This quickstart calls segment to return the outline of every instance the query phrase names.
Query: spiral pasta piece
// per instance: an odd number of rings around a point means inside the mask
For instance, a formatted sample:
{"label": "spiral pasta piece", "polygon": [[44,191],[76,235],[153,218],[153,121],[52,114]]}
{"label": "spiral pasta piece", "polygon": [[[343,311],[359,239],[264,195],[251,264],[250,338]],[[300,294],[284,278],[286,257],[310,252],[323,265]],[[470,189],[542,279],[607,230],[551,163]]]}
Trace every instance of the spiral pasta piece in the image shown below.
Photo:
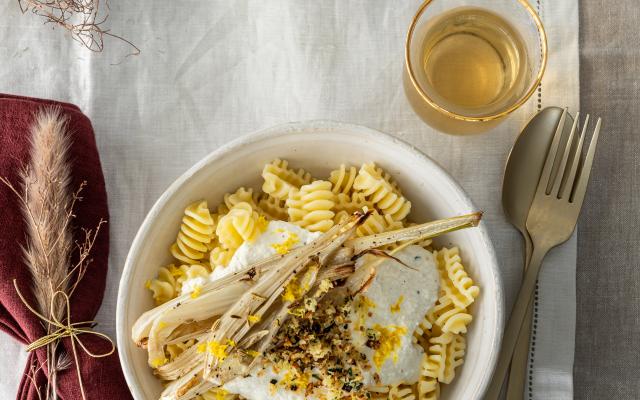
{"label": "spiral pasta piece", "polygon": [[374,206],[373,202],[368,200],[364,194],[360,192],[355,192],[350,194],[340,193],[336,194],[335,210],[338,212],[342,211],[346,211],[348,214],[352,214],[357,211],[361,211],[365,208],[373,210]]}
{"label": "spiral pasta piece", "polygon": [[279,199],[270,196],[264,193],[262,193],[258,198],[258,207],[265,216],[273,220],[288,220],[288,214],[286,206],[286,200]]}
{"label": "spiral pasta piece", "polygon": [[200,277],[201,278],[208,278],[210,272],[211,272],[207,265],[203,264],[195,264],[193,265],[183,265],[180,267],[184,273],[183,276],[185,281],[187,279],[192,279]]}
{"label": "spiral pasta piece", "polygon": [[400,221],[404,219],[409,213],[411,208],[411,204],[400,192],[395,184],[390,181],[390,178],[372,163],[362,165],[354,181],[353,188],[358,191],[363,192],[366,197],[375,204],[378,209],[385,215],[390,215],[393,220]]}
{"label": "spiral pasta piece", "polygon": [[[256,197],[252,188],[248,188],[240,187],[233,193],[228,193],[224,195],[223,202],[227,212],[235,206],[241,202],[245,202],[252,206],[255,210],[259,210],[256,201]],[[225,212],[225,209],[220,210]],[[226,215],[226,212],[222,213]]]}
{"label": "spiral pasta piece", "polygon": [[288,161],[277,159],[265,166],[262,172],[262,176],[264,180],[262,188],[263,192],[277,199],[287,199],[291,191],[298,189],[300,186],[311,183],[311,175],[302,169],[296,171],[288,167]]}
{"label": "spiral pasta piece", "polygon": [[416,394],[414,393],[414,389],[412,385],[402,384],[392,385],[389,390],[388,395],[388,400],[416,400]]}
{"label": "spiral pasta piece", "polygon": [[462,365],[466,347],[466,342],[463,336],[449,333],[443,333],[438,336],[431,338],[429,341],[431,345],[428,349],[421,370],[421,376],[428,378],[436,378],[438,382],[447,384],[452,382],[455,376],[455,369]]}
{"label": "spiral pasta piece", "polygon": [[427,352],[422,368],[421,375],[432,378],[438,379],[439,382],[445,379],[445,372],[447,352],[447,346],[452,342],[452,334],[444,333],[438,336],[432,337],[429,341],[430,345]]}
{"label": "spiral pasta piece", "polygon": [[[437,378],[423,375],[422,371],[417,385],[418,397],[419,400],[438,400],[440,393],[440,385]],[[424,371],[424,368],[421,370]]]}
{"label": "spiral pasta piece", "polygon": [[319,180],[303,186],[298,191],[292,192],[286,203],[290,221],[300,226],[313,232],[318,231],[325,232],[331,228],[334,224],[334,219],[335,214],[333,210],[335,203],[335,195],[331,190],[331,183],[327,181],[323,181]]}
{"label": "spiral pasta piece", "polygon": [[439,298],[435,305],[429,310],[425,320],[431,324],[436,325],[440,328],[442,332],[457,334],[467,333],[467,327],[473,319],[471,314],[465,309],[457,308],[449,296],[446,295]]}
{"label": "spiral pasta piece", "polygon": [[263,232],[266,227],[266,220],[257,213],[249,203],[245,202],[241,202],[232,207],[229,212],[220,218],[216,228],[216,234],[222,246],[226,249],[236,249],[246,241],[252,242]]}
{"label": "spiral pasta piece", "polygon": [[156,303],[160,304],[179,296],[182,290],[182,286],[185,280],[196,278],[198,277],[207,279],[211,270],[209,266],[204,264],[182,265],[177,267],[173,264],[159,268],[158,277],[148,282],[146,286],[153,292],[153,296]]}
{"label": "spiral pasta piece", "polygon": [[442,286],[446,294],[458,308],[464,309],[474,302],[480,291],[466,272],[461,262],[461,258],[457,246],[450,249],[444,248],[434,253],[437,266],[440,273]]}
{"label": "spiral pasta piece", "polygon": [[171,246],[170,251],[173,256],[180,261],[189,264],[194,264],[205,257],[206,252],[208,251],[207,244],[211,242],[214,231],[214,221],[205,200],[189,205],[185,210],[180,229],[175,243]]}
{"label": "spiral pasta piece", "polygon": [[350,214],[343,210],[344,211],[340,211],[336,212],[333,219],[334,219],[334,224],[338,224],[343,222],[347,220],[350,216],[352,214]]}
{"label": "spiral pasta piece", "polygon": [[331,172],[330,175],[329,180],[332,184],[332,191],[337,194],[340,193],[340,194],[349,195],[353,186],[354,181],[357,175],[357,169],[352,166],[348,167],[343,164],[341,164],[339,168]]}
{"label": "spiral pasta piece", "polygon": [[376,210],[374,210],[361,225],[356,230],[356,235],[359,237],[366,236],[402,228],[403,224],[401,222],[394,220],[390,215],[382,215]]}
{"label": "spiral pasta piece", "polygon": [[212,249],[210,253],[210,262],[212,266],[217,267],[224,267],[228,265],[234,255],[235,249],[231,250],[232,249],[224,249],[221,245]]}
{"label": "spiral pasta piece", "polygon": [[159,269],[157,278],[147,281],[145,285],[151,292],[156,304],[159,305],[164,303],[176,297],[179,293],[179,289],[175,278],[168,268],[174,266],[172,265],[165,267],[160,267]]}
{"label": "spiral pasta piece", "polygon": [[447,346],[447,352],[443,377],[443,379],[438,380],[442,383],[448,384],[452,382],[455,377],[456,369],[463,364],[466,347],[466,342],[464,336],[453,334],[451,340]]}

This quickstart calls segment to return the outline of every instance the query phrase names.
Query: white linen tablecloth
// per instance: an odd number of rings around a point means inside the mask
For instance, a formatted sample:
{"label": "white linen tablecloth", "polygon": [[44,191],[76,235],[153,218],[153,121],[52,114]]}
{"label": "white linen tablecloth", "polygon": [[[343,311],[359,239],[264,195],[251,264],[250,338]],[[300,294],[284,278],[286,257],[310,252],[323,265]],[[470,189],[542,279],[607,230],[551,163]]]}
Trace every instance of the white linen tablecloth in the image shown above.
{"label": "white linen tablecloth", "polygon": [[[422,122],[410,109],[402,90],[404,37],[419,1],[393,2],[364,0],[311,2],[289,1],[234,1],[128,2],[113,0],[110,4],[110,29],[140,46],[142,54],[122,60],[128,50],[115,40],[108,40],[103,54],[90,54],[59,29],[53,30],[33,15],[22,15],[15,0],[0,4],[0,92],[63,100],[77,104],[92,119],[104,168],[110,205],[111,249],[107,290],[98,318],[100,330],[115,337],[115,311],[118,282],[129,245],[147,211],[165,188],[193,163],[226,142],[256,130],[284,122],[313,119],[328,119],[360,124],[397,135],[431,156],[454,176],[483,211],[500,261],[509,307],[517,289],[522,269],[522,249],[520,235],[506,221],[500,205],[501,178],[506,157],[516,135],[537,109],[550,105],[569,106],[574,112],[578,106],[578,0],[531,0],[541,15],[549,36],[550,60],[540,91],[523,107],[492,132],[472,137],[456,137],[438,133]],[[572,378],[575,314],[575,278],[576,238],[550,254],[540,281],[535,350],[526,399],[572,399]],[[25,356],[21,346],[0,334],[0,399],[14,398]]]}

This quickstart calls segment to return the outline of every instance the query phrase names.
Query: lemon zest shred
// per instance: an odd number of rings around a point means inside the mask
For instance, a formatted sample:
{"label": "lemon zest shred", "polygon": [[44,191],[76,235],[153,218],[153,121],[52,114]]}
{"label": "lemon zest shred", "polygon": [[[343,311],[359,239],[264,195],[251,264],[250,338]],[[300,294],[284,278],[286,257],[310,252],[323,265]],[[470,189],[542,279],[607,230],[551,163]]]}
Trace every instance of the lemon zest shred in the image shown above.
{"label": "lemon zest shred", "polygon": [[205,353],[207,349],[207,344],[205,343],[199,343],[197,347],[197,352],[200,353]]}
{"label": "lemon zest shred", "polygon": [[403,326],[391,325],[383,326],[376,324],[372,327],[378,334],[380,345],[375,351],[373,356],[373,360],[376,367],[379,370],[387,359],[391,356],[394,364],[396,364],[398,360],[398,350],[402,342],[402,338],[407,332],[407,328]]}
{"label": "lemon zest shred", "polygon": [[261,321],[261,317],[257,315],[249,315],[247,318],[247,319],[250,324],[254,324]]}
{"label": "lemon zest shred", "polygon": [[216,357],[219,361],[223,361],[227,356],[227,348],[230,346],[227,344],[221,344],[220,342],[216,341],[209,341],[207,344],[207,348],[209,353]]}
{"label": "lemon zest shred", "polygon": [[154,368],[158,368],[168,362],[168,359],[166,358],[160,357],[153,360],[152,359],[151,366]]}
{"label": "lemon zest shred", "polygon": [[296,279],[294,276],[290,281],[285,287],[284,293],[282,294],[282,298],[283,300],[288,302],[292,302],[296,300],[296,295],[300,292],[300,288],[298,284],[296,283]]}
{"label": "lemon zest shred", "polygon": [[390,309],[391,313],[396,313],[400,312],[402,303],[404,302],[404,296],[402,295],[400,295],[397,300],[394,304],[390,306]]}
{"label": "lemon zest shred", "polygon": [[191,292],[190,297],[193,299],[197,298],[201,295],[202,287],[200,286],[195,286],[193,292]]}
{"label": "lemon zest shred", "polygon": [[309,384],[310,378],[309,373],[300,373],[294,370],[288,370],[283,377],[283,378],[278,384],[291,390],[290,388],[295,385],[297,389],[293,392],[304,392]]}
{"label": "lemon zest shred", "polygon": [[271,245],[277,253],[283,255],[288,253],[291,249],[295,245],[300,242],[298,235],[292,232],[287,231],[287,238],[283,242],[279,243],[275,243]]}
{"label": "lemon zest shred", "polygon": [[376,308],[376,303],[368,297],[364,295],[360,295],[357,299],[355,304],[356,312],[358,318],[355,322],[355,329],[358,330],[365,325],[365,321],[369,315],[370,310]]}

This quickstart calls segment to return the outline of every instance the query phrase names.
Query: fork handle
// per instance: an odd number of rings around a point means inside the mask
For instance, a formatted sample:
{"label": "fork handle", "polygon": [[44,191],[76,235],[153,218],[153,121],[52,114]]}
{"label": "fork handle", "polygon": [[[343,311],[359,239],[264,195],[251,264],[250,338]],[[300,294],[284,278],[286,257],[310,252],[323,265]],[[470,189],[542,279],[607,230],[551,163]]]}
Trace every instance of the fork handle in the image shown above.
{"label": "fork handle", "polygon": [[506,327],[498,360],[491,383],[485,395],[485,400],[498,400],[517,342],[522,327],[526,316],[528,307],[532,300],[535,289],[538,276],[541,269],[543,259],[549,249],[535,246],[529,266],[525,273],[524,278],[509,320]]}
{"label": "fork handle", "polygon": [[[512,358],[508,375],[507,390],[507,399],[511,400],[524,399],[524,394],[529,355],[533,309],[533,304],[530,302],[527,312]],[[523,276],[529,265],[533,249],[532,241],[527,231],[522,232],[525,244]]]}

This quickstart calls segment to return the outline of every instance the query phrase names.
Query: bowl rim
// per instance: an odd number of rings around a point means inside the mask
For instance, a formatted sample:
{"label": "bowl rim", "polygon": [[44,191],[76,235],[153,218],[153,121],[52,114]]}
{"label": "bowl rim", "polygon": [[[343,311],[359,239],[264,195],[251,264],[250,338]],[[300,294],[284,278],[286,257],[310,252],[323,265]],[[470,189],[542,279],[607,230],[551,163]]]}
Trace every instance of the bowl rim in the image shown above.
{"label": "bowl rim", "polygon": [[[458,197],[471,209],[477,209],[471,199],[456,180],[437,162],[416,147],[397,137],[365,126],[328,120],[309,120],[279,124],[244,135],[221,146],[204,157],[182,174],[169,185],[155,202],[143,220],[132,242],[126,257],[118,288],[116,312],[116,338],[120,363],[128,386],[134,398],[139,399],[144,398],[130,354],[130,333],[125,331],[126,321],[134,262],[138,258],[143,241],[150,229],[151,222],[155,219],[160,211],[177,191],[195,174],[209,164],[241,147],[260,142],[266,139],[294,134],[314,134],[318,132],[335,131],[346,131],[388,143],[410,153],[434,167],[432,172],[447,180]],[[504,290],[501,272],[495,251],[486,224],[481,224],[475,229],[486,251],[496,290],[493,294],[495,298],[496,331],[491,346],[497,350],[491,353],[488,364],[490,368],[486,369],[477,389],[480,398],[487,388],[494,371],[502,339],[505,315],[505,307]]]}

